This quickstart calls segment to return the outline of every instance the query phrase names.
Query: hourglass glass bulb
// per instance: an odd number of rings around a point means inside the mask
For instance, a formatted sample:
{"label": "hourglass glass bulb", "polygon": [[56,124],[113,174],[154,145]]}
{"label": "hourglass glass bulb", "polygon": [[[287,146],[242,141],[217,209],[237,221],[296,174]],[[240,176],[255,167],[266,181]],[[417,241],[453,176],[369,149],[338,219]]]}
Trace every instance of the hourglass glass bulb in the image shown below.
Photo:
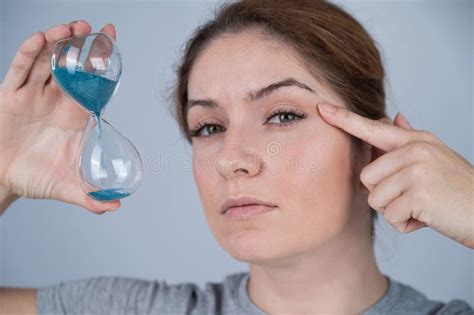
{"label": "hourglass glass bulb", "polygon": [[140,156],[133,144],[101,117],[105,107],[115,93],[118,87],[122,70],[122,65],[120,53],[113,39],[105,33],[100,32],[90,34],[75,36],[60,40],[55,43],[51,56],[51,72],[54,79],[63,92],[91,114],[82,142],[81,153],[78,157],[80,185],[92,198],[102,201],[107,201],[127,197],[135,191],[140,180],[143,166]]}
{"label": "hourglass glass bulb", "polygon": [[[128,196],[135,191],[141,178],[143,168],[141,159],[138,152],[131,142],[106,121],[102,119],[98,121],[96,116],[91,116],[83,139],[81,152],[79,160],[79,169],[82,189],[95,200],[106,201],[120,199]],[[99,125],[96,123],[100,121]]]}
{"label": "hourglass glass bulb", "polygon": [[74,36],[57,41],[52,49],[51,58],[51,72],[58,86],[69,96],[77,102],[82,108],[99,117],[107,103],[115,93],[119,86],[122,69],[122,65],[120,53],[117,46],[112,38],[106,33],[99,32],[90,34]]}

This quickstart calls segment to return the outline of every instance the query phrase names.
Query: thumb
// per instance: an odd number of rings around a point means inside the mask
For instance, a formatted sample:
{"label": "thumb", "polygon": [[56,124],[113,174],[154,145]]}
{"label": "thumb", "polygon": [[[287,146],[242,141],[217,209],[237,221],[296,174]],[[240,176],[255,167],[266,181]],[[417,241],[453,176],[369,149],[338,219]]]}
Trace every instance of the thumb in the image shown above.
{"label": "thumb", "polygon": [[72,204],[77,205],[90,211],[96,214],[101,214],[107,211],[115,210],[121,206],[120,200],[106,201],[99,201],[95,200],[85,193],[82,189],[77,179],[64,179],[62,185],[57,185],[52,198]]}
{"label": "thumb", "polygon": [[398,112],[394,120],[394,125],[396,125],[403,128],[408,129],[413,129],[413,128],[409,123],[404,115],[399,112]]}
{"label": "thumb", "polygon": [[111,211],[115,210],[120,207],[121,203],[120,200],[107,201],[99,201],[95,200],[84,193],[82,193],[82,200],[78,203],[76,204],[94,213],[98,214],[102,214],[107,211]]}

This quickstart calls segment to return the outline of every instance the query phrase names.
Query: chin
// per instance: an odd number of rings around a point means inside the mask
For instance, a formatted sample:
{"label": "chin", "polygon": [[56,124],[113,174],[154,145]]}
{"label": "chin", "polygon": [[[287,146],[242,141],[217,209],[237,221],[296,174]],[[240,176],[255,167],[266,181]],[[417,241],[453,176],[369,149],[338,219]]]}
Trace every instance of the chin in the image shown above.
{"label": "chin", "polygon": [[270,235],[264,231],[251,229],[239,229],[241,230],[226,231],[225,235],[220,235],[217,239],[221,247],[236,260],[244,262],[249,262],[257,259],[258,260],[271,255],[272,248],[276,247],[272,244]]}
{"label": "chin", "polygon": [[284,249],[283,244],[277,238],[272,236],[264,231],[250,230],[242,230],[240,231],[235,231],[221,238],[219,242],[223,249],[237,261],[255,264],[268,264],[285,256],[288,254],[283,251]]}
{"label": "chin", "polygon": [[237,261],[244,262],[255,265],[261,265],[277,267],[289,266],[293,264],[304,256],[313,253],[326,244],[331,241],[332,237],[330,232],[326,230],[313,234],[311,238],[304,234],[304,227],[299,232],[293,231],[292,233],[278,229],[275,231],[263,230],[243,229],[229,232],[219,235],[218,241],[222,248]]}

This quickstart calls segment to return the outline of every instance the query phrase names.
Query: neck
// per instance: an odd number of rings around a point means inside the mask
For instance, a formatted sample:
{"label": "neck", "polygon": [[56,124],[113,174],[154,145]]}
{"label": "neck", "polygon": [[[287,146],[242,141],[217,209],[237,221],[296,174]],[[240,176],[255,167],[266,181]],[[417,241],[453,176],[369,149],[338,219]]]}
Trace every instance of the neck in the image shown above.
{"label": "neck", "polygon": [[388,280],[378,269],[375,258],[371,240],[367,237],[363,240],[354,236],[354,231],[348,231],[332,239],[321,246],[315,251],[288,258],[284,263],[280,260],[278,264],[268,265],[250,265],[250,277],[247,289],[251,299],[257,306],[269,314],[359,314],[382,298],[388,288]]}

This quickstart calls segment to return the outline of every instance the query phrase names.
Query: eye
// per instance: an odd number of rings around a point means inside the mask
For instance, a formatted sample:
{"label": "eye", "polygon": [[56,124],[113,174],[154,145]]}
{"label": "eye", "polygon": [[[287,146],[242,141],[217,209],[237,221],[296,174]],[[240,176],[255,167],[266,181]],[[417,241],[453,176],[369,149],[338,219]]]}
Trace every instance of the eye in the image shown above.
{"label": "eye", "polygon": [[[198,124],[194,129],[190,130],[190,132],[189,136],[191,137],[195,137],[204,138],[212,136],[212,130],[218,128],[216,129],[222,128],[221,126],[216,124],[202,123],[198,123]],[[202,135],[201,131],[207,131],[208,133],[208,135]]]}
{"label": "eye", "polygon": [[[280,108],[275,111],[267,118],[266,122],[273,120],[273,117],[276,117],[282,122],[278,123],[270,123],[271,125],[275,125],[281,127],[297,122],[297,121],[306,118],[307,114],[302,112],[296,111],[292,109],[288,109]],[[226,129],[217,124],[205,123],[198,123],[197,126],[189,131],[189,136],[199,138],[208,138],[217,133]],[[207,131],[206,135],[201,134],[205,131]]]}
{"label": "eye", "polygon": [[276,117],[279,122],[275,123],[270,123],[276,125],[279,127],[285,126],[292,123],[305,118],[307,114],[290,109],[286,109],[282,108],[284,109],[279,109],[272,113],[267,120],[267,122],[270,121],[274,121],[273,117]]}

